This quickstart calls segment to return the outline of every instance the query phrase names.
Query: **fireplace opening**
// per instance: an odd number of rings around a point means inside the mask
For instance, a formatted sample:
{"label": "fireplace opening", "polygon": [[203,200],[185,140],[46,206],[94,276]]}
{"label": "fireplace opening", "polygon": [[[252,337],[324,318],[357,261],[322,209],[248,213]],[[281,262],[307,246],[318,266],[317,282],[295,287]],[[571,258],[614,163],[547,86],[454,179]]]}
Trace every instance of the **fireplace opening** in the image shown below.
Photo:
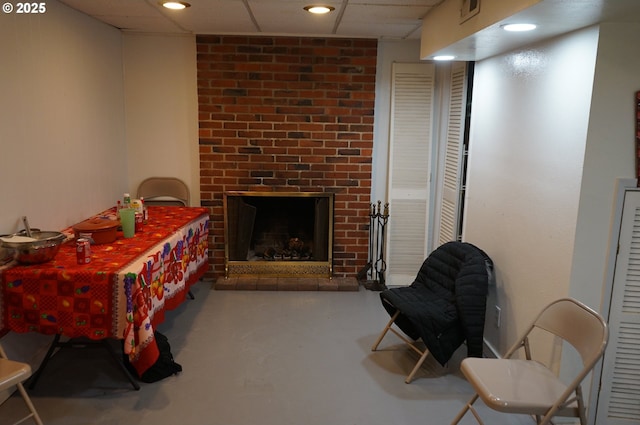
{"label": "fireplace opening", "polygon": [[225,276],[240,275],[297,276],[303,275],[331,277],[333,226],[333,193],[305,192],[286,193],[276,192],[226,192],[224,198],[225,226]]}

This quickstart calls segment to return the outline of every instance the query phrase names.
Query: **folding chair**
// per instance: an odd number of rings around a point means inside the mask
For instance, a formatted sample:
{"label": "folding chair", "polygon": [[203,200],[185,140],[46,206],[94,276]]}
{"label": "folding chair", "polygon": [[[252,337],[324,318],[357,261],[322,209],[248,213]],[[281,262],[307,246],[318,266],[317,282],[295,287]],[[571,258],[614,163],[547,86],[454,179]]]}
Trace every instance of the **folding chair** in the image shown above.
{"label": "folding chair", "polygon": [[[563,298],[553,302],[543,309],[518,340],[501,359],[469,358],[462,360],[461,370],[476,392],[455,418],[451,425],[458,424],[467,411],[471,411],[479,424],[484,424],[473,405],[479,397],[490,408],[500,412],[516,414],[528,414],[534,416],[538,425],[550,424],[553,416],[578,417],[582,425],[587,425],[586,413],[581,384],[603,355],[608,341],[608,328],[603,318],[596,312],[573,298]],[[534,329],[537,335],[539,330],[557,337],[573,346],[581,356],[582,368],[569,384],[565,384],[547,366],[532,358],[530,336]],[[525,359],[511,358],[519,349],[524,349]]]}
{"label": "folding chair", "polygon": [[15,386],[22,397],[30,412],[29,414],[16,422],[13,425],[19,424],[31,418],[37,425],[44,425],[25,389],[22,383],[28,379],[31,375],[31,367],[25,363],[9,360],[0,345],[0,392],[9,389]]}
{"label": "folding chair", "polygon": [[145,204],[152,205],[165,205],[190,206],[190,192],[188,186],[180,179],[172,177],[151,177],[142,181],[138,187],[137,194],[137,198],[144,197]]}
{"label": "folding chair", "polygon": [[372,347],[375,352],[388,331],[393,332],[421,357],[404,381],[409,384],[430,353],[443,367],[456,350],[466,341],[468,356],[482,357],[486,299],[489,282],[492,278],[493,263],[484,251],[469,243],[452,241],[442,245],[432,252],[423,263],[414,281],[410,286],[390,288],[380,293],[382,305],[391,318]]}

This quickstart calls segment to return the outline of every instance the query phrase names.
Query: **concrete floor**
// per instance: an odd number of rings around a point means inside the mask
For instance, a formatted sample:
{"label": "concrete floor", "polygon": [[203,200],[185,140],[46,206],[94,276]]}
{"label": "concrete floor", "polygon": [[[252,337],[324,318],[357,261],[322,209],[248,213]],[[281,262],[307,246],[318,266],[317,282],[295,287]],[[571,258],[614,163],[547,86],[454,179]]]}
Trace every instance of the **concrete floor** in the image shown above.
{"label": "concrete floor", "polygon": [[[175,359],[184,368],[181,374],[153,384],[141,383],[141,390],[135,392],[105,351],[99,348],[65,349],[55,355],[35,388],[29,392],[46,425],[126,424],[147,425],[381,425],[448,424],[472,393],[470,387],[458,371],[459,362],[465,351],[463,347],[445,369],[429,358],[411,385],[403,381],[415,363],[416,355],[403,347],[395,335],[387,335],[376,353],[369,349],[389,318],[380,303],[378,293],[361,289],[355,292],[294,291],[219,291],[211,289],[211,282],[200,282],[192,289],[196,300],[187,300],[176,310],[169,313],[159,330],[168,336]],[[24,410],[21,399],[15,394],[0,406],[0,425],[7,424]],[[534,424],[530,417],[502,415],[480,408],[487,422],[496,425]],[[474,418],[468,414],[462,424],[474,424]]]}

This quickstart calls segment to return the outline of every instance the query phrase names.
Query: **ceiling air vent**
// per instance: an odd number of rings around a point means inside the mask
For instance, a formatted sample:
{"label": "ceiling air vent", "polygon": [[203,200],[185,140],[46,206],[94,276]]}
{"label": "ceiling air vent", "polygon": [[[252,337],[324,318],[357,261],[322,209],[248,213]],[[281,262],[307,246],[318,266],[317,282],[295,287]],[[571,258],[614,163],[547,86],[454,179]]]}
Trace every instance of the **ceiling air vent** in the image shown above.
{"label": "ceiling air vent", "polygon": [[460,12],[460,22],[461,24],[479,13],[480,7],[480,0],[462,0],[462,6]]}

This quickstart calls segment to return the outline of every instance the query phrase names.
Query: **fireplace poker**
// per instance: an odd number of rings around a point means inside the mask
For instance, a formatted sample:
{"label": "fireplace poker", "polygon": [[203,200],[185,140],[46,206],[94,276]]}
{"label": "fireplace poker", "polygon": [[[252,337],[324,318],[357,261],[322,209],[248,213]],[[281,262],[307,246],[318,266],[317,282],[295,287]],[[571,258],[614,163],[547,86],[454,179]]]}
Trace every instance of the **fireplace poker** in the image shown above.
{"label": "fireplace poker", "polygon": [[364,282],[365,289],[381,291],[386,289],[384,273],[386,270],[386,261],[384,260],[385,250],[386,226],[389,216],[389,204],[385,203],[383,211],[381,200],[376,204],[371,204],[370,216],[369,241],[369,262],[365,268],[359,273],[358,278],[364,278],[369,272],[371,275],[371,279]]}

